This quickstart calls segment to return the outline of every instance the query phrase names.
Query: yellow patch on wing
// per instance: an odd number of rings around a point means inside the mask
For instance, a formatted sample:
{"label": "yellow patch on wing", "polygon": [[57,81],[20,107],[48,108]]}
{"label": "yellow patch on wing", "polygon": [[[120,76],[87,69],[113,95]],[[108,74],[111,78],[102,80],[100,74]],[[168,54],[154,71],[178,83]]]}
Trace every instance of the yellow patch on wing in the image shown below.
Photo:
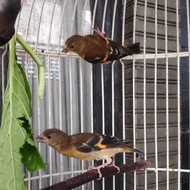
{"label": "yellow patch on wing", "polygon": [[97,146],[101,149],[103,149],[107,148],[106,145],[100,144],[102,143],[98,143],[95,145],[93,146]]}
{"label": "yellow patch on wing", "polygon": [[100,148],[100,149],[104,149],[108,147],[107,146],[102,144],[103,139],[102,136],[100,140],[97,144],[93,145],[96,146]]}

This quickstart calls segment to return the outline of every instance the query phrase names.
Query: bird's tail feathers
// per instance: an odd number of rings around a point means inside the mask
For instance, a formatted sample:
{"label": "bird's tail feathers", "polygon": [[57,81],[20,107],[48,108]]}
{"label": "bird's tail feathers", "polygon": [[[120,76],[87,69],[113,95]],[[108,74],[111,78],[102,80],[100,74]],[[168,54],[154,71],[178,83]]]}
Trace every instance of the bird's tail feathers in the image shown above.
{"label": "bird's tail feathers", "polygon": [[144,154],[144,153],[136,149],[131,148],[127,146],[124,148],[124,152],[134,152],[138,154],[137,158],[138,156],[142,157]]}
{"label": "bird's tail feathers", "polygon": [[144,153],[136,149],[133,149],[135,153],[136,152],[138,155],[143,156],[144,154]]}
{"label": "bird's tail feathers", "polygon": [[128,49],[128,51],[132,52],[131,53],[131,56],[133,54],[137,54],[141,53],[140,47],[140,43],[138,42],[133,44],[132,44],[124,46],[124,47]]}

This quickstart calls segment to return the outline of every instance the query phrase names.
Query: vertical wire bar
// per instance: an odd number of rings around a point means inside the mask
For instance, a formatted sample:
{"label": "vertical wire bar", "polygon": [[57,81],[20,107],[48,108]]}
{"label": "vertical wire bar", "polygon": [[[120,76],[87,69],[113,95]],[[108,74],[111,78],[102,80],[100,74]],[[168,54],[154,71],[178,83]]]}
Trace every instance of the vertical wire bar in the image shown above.
{"label": "vertical wire bar", "polygon": [[[122,25],[122,45],[124,45],[125,35],[125,22],[126,12],[126,8],[127,0],[124,0],[123,3],[123,12]],[[123,62],[122,61],[122,63],[123,63]]]}
{"label": "vertical wire bar", "polygon": [[[48,65],[47,63],[48,69],[48,86],[47,84],[48,88],[48,104],[49,106],[48,111],[49,123],[49,127],[51,127],[52,119],[52,109],[51,104],[52,106],[51,98],[51,94],[52,96],[51,91],[52,93],[51,88],[51,67],[50,60],[50,56],[48,53]],[[50,177],[50,184],[51,186],[53,182],[52,173],[53,170],[52,165],[52,149],[50,149],[50,153],[49,157],[50,156],[49,160],[50,164],[49,162]]]}
{"label": "vertical wire bar", "polygon": [[[93,66],[91,63],[90,77],[91,75],[90,81],[91,79],[91,131],[94,132],[94,128],[93,123],[94,122],[93,119]],[[94,29],[94,24],[96,16],[96,14],[97,4],[98,0],[95,0],[94,5],[92,20],[92,26]],[[94,180],[92,183],[92,188],[93,190],[95,186],[94,185]],[[94,165],[94,161],[90,162],[93,164],[91,165]]]}
{"label": "vertical wire bar", "polygon": [[[135,97],[136,99],[136,95],[135,92],[136,94],[135,88],[136,84],[135,79],[135,57],[133,60],[133,86],[132,84],[133,88],[133,139],[134,149],[136,146],[136,134],[135,136],[136,128],[136,105],[135,101],[136,103]],[[134,171],[134,190],[138,189],[137,188],[137,183],[136,185],[137,180],[136,171]],[[136,157],[134,157],[134,162],[136,161]]]}
{"label": "vertical wire bar", "polygon": [[[112,77],[111,75],[112,83],[111,81],[112,86],[111,84],[112,90],[112,136],[115,136],[115,125],[114,120],[115,122],[114,113],[114,70],[115,60],[112,64],[112,69],[111,67],[112,71],[111,73]],[[115,190],[115,176],[112,177],[113,181],[112,184],[113,182],[113,190]]]}
{"label": "vertical wire bar", "polygon": [[[31,190],[31,174],[32,173],[28,172],[28,176],[27,183],[28,181],[27,186],[27,190]],[[41,179],[39,178],[38,178],[39,180]]]}
{"label": "vertical wire bar", "polygon": [[[83,106],[83,82],[82,84],[83,78],[82,62],[81,58],[80,57],[79,70],[79,83],[80,89],[79,87],[80,98],[79,96],[80,100],[80,117],[81,121],[80,119],[81,123],[80,121],[81,128],[80,126],[81,129],[81,132],[84,132],[84,121],[83,117],[84,119]],[[82,16],[82,21],[81,32],[81,36],[83,33],[84,25],[86,10],[88,3],[87,4],[88,0],[85,0]],[[82,159],[81,164],[81,169],[82,171],[86,170],[84,168],[84,162]],[[84,190],[85,189],[85,185],[82,185],[82,190]]]}
{"label": "vertical wire bar", "polygon": [[[38,97],[37,104],[37,115],[38,113],[37,117],[38,121],[37,123],[38,123],[37,127],[38,131],[38,134],[40,134],[44,131],[41,131],[40,125],[41,127],[41,117],[40,106],[41,108],[40,104],[40,100]],[[39,189],[43,188],[42,187],[42,172],[40,169],[38,172]],[[38,143],[38,148],[40,153],[41,151],[42,147],[41,149],[41,143]],[[33,79],[34,81],[35,83],[35,79]]]}
{"label": "vertical wire bar", "polygon": [[[133,89],[133,140],[134,148],[136,148],[136,134],[135,136],[136,132],[136,96],[135,85],[136,87],[135,79],[136,81],[135,74],[135,58],[133,58],[133,77],[132,75],[133,81],[133,85],[132,83]],[[134,10],[133,26],[133,42],[135,41],[136,33],[136,24],[137,8],[137,0],[135,0],[134,4],[134,8],[133,12]],[[137,174],[135,170],[134,172],[134,190],[138,189],[137,188]],[[134,157],[134,162],[136,161],[136,157]]]}
{"label": "vertical wire bar", "polygon": [[[82,84],[83,78],[83,74],[82,65],[82,61],[80,57],[79,60],[79,89],[80,97],[79,95],[80,101],[79,99],[80,103],[80,126],[81,132],[84,132],[84,123],[83,119],[84,115],[83,110],[83,82]],[[81,160],[81,170],[84,171],[84,162],[85,161]],[[85,188],[85,185],[80,186],[82,187],[82,190],[86,189]]]}
{"label": "vertical wire bar", "polygon": [[26,40],[27,42],[28,32],[29,34],[29,30],[30,26],[29,28],[30,24],[32,15],[34,7],[35,1],[36,0],[33,0],[31,6],[29,17],[28,24],[26,28]]}
{"label": "vertical wire bar", "polygon": [[[105,107],[104,102],[105,104],[104,98],[105,94],[104,93],[104,77],[103,66],[105,65],[101,64],[101,80],[102,96],[102,121],[103,135],[105,132],[105,109],[104,105]],[[104,10],[103,12],[102,27],[102,31],[104,31],[105,18],[106,14],[107,6],[107,0],[105,0]]]}
{"label": "vertical wire bar", "polygon": [[155,57],[154,62],[155,60],[154,78],[155,78],[154,81],[154,117],[155,123],[154,121],[155,129],[155,165],[156,185],[155,183],[156,187],[156,190],[158,190],[158,139],[157,141],[158,136],[157,131],[158,133],[157,124],[157,113],[158,115],[157,110],[157,68],[158,70],[157,63],[158,45],[158,39],[157,41],[158,35],[158,8],[157,4],[158,2],[159,1],[155,0]]}
{"label": "vertical wire bar", "polygon": [[22,11],[23,6],[24,2],[24,0],[22,0],[21,3],[21,11],[18,13],[15,25],[15,31],[18,32],[19,25]]}
{"label": "vertical wire bar", "polygon": [[[70,94],[69,98],[70,114],[70,126],[71,134],[73,134],[73,111],[72,107],[73,99],[72,82],[72,59],[73,58],[69,57],[69,96]],[[71,173],[71,177],[73,177],[73,172],[74,168],[73,163],[73,158],[71,158],[71,171],[70,169]]]}
{"label": "vertical wire bar", "polygon": [[[147,141],[146,124],[146,58],[144,58],[144,66],[143,71],[144,69],[143,76],[143,104],[144,110],[143,108],[144,118],[143,116],[144,120],[144,147],[145,161],[147,158]],[[146,52],[146,36],[147,20],[147,0],[145,0],[144,15],[144,48],[143,53],[145,56]],[[147,190],[147,170],[145,170],[145,190]]]}
{"label": "vertical wire bar", "polygon": [[85,21],[84,23],[85,19],[86,12],[87,6],[89,1],[87,0],[85,0],[83,11],[82,16],[82,20],[81,31],[81,35],[83,35],[84,27],[84,25]]}
{"label": "vertical wire bar", "polygon": [[72,14],[73,12],[72,17],[71,24],[70,37],[72,35],[74,28],[74,24],[75,20],[76,16],[75,18],[77,5],[78,4],[78,0],[73,1],[75,2],[73,10]]}
{"label": "vertical wire bar", "polygon": [[[190,33],[189,35],[190,29],[190,25],[189,21],[190,23],[189,15],[190,17],[189,8],[189,2],[190,1],[186,0],[186,5],[187,19],[187,28],[188,42],[188,50],[189,56],[190,54]],[[189,79],[190,77],[190,65],[189,67]],[[189,66],[190,64],[190,56],[189,57]],[[189,90],[190,88],[190,82],[189,84]],[[189,134],[189,140],[190,138],[190,132]],[[190,173],[189,175],[189,181],[190,179]],[[189,100],[190,98],[190,93],[189,95]],[[190,182],[189,184],[189,189],[190,187]],[[190,104],[189,102],[189,106],[190,108]],[[189,116],[190,118],[190,114],[189,112]],[[190,152],[189,155],[190,157]]]}
{"label": "vertical wire bar", "polygon": [[94,28],[94,24],[96,16],[96,14],[97,4],[98,0],[95,0],[94,4],[94,8],[92,12],[93,12],[92,21],[92,28]]}
{"label": "vertical wire bar", "polygon": [[[169,91],[168,86],[169,88],[168,84],[169,86],[168,79],[168,56],[166,56],[166,160],[167,164],[166,162],[167,172],[166,170],[167,178],[167,190],[169,190],[169,99],[168,95]],[[168,49],[168,39],[167,34],[168,36],[167,25],[167,0],[166,0],[164,5],[165,7],[165,14],[164,12],[165,20],[165,52],[167,55]]]}
{"label": "vertical wire bar", "polygon": [[[105,134],[105,105],[104,104],[105,100],[103,99],[105,99],[104,95],[105,97],[104,90],[104,79],[103,68],[103,64],[101,64],[101,86],[102,90],[101,88],[102,94],[102,133]],[[102,190],[106,189],[105,188],[105,178],[103,178],[102,181]]]}
{"label": "vertical wire bar", "polygon": [[103,12],[102,25],[102,32],[104,32],[105,24],[105,20],[107,7],[108,0],[105,0],[105,3]]}
{"label": "vertical wire bar", "polygon": [[42,17],[45,3],[45,0],[43,0],[40,14],[39,20],[38,29],[37,33],[36,38],[35,50],[37,50],[39,37],[42,20]]}
{"label": "vertical wire bar", "polygon": [[[50,56],[48,53],[48,96],[49,112],[49,127],[51,127],[52,123],[52,93],[51,88],[52,90],[51,85],[51,69]],[[54,0],[51,16],[49,30],[49,35],[47,45],[47,49],[49,53],[50,41],[52,26],[53,18],[55,9],[56,1],[57,0]],[[51,158],[50,160],[50,167],[49,165],[50,171],[50,184],[54,183],[53,182],[53,175],[52,177],[53,171],[53,163]],[[51,156],[52,158],[52,151],[50,151]]]}
{"label": "vertical wire bar", "polygon": [[180,93],[181,95],[180,88],[180,64],[179,51],[180,45],[179,38],[179,4],[178,0],[176,0],[176,35],[177,41],[176,39],[177,47],[177,55],[178,53],[177,60],[177,119],[178,117],[177,121],[178,139],[178,190],[182,189],[181,188],[181,174],[180,170],[181,166],[181,125],[180,127],[181,119],[180,112],[181,108],[180,101]]}
{"label": "vertical wire bar", "polygon": [[177,123],[178,129],[177,127],[178,133],[178,190],[182,189],[181,188],[181,170],[180,172],[181,166],[181,124],[180,126],[181,122],[180,109],[181,108],[180,99],[180,93],[181,95],[180,88],[180,59],[178,55],[177,60],[177,98],[178,96],[177,101],[177,107],[178,105],[177,112]]}
{"label": "vertical wire bar", "polygon": [[[104,65],[102,63],[101,66],[101,80],[102,96],[102,131],[104,135],[105,131],[105,104],[104,106],[105,102],[105,99],[104,95],[105,97],[104,90],[104,71],[103,73],[104,69],[103,70]],[[104,31],[105,20],[107,7],[107,0],[105,0],[105,3],[103,12],[102,27],[102,31]],[[102,181],[102,190],[105,190],[105,178],[103,178]]]}
{"label": "vertical wire bar", "polygon": [[[125,128],[126,130],[125,123],[125,66],[123,62],[121,60],[122,68],[122,111],[123,125],[122,123],[123,129],[122,127],[123,131],[123,139],[126,139],[126,133]],[[125,190],[126,188],[126,173],[124,173],[123,176],[123,189]],[[126,156],[127,155],[123,154],[123,164],[126,164]]]}
{"label": "vertical wire bar", "polygon": [[[70,56],[69,61],[69,88],[70,98],[69,96],[70,100],[69,98],[70,114],[70,124],[71,134],[73,134],[73,104],[72,106],[73,102],[73,98],[72,83],[72,59]],[[74,4],[71,23],[70,35],[72,35],[74,29],[74,25],[76,12],[78,1],[79,0],[76,0]],[[74,173],[73,174],[74,169],[74,165],[73,161],[74,162],[73,158],[70,158],[71,162],[71,177],[73,177]]]}
{"label": "vertical wire bar", "polygon": [[[45,0],[42,3],[40,14],[38,26],[38,29],[36,37],[35,50],[37,50],[39,36],[41,23],[42,19],[43,11],[45,3]],[[40,101],[38,98],[38,131],[39,133],[37,134],[41,134],[42,131],[40,131],[40,125],[41,127],[40,122],[41,124],[40,118],[41,120],[40,116],[41,117],[40,105]],[[30,13],[28,25],[27,27],[26,38],[27,39],[29,31],[29,27],[32,16],[32,15],[33,10],[32,12],[33,8],[34,10],[35,0],[32,3],[31,11]],[[42,188],[42,173],[40,169],[39,172],[39,188]],[[51,154],[49,155],[50,157],[50,164],[51,162]],[[41,146],[40,144],[39,149],[41,152]],[[51,153],[51,150],[50,151]]]}
{"label": "vertical wire bar", "polygon": [[112,40],[114,36],[115,24],[116,11],[117,5],[117,0],[115,0],[113,12],[112,26],[111,38]]}
{"label": "vertical wire bar", "polygon": [[[79,83],[80,89],[79,87],[80,98],[79,96],[80,100],[80,116],[81,120],[80,125],[81,132],[84,132],[84,126],[83,115],[84,117],[83,110],[83,85],[82,80],[83,78],[82,73],[83,75],[82,65],[82,61],[80,57],[79,64]],[[85,15],[86,11],[87,1],[85,1],[83,10],[81,11],[83,11],[82,14],[82,19],[81,17],[82,21],[81,30],[81,36],[83,33],[84,25]],[[81,164],[81,170],[84,171],[84,162],[82,159]],[[82,190],[86,189],[85,188],[85,185],[82,185]]]}
{"label": "vertical wire bar", "polygon": [[54,15],[56,4],[56,0],[54,0],[54,2],[52,10],[50,22],[49,31],[49,35],[47,45],[48,47],[47,48],[49,53],[50,44],[51,36],[52,29],[52,26]]}
{"label": "vertical wire bar", "polygon": [[[62,100],[62,90],[63,84],[62,86],[62,82],[61,78],[62,79],[61,75],[62,71],[61,69],[62,67],[60,66],[61,62],[61,57],[60,54],[58,58],[59,62],[59,72],[58,70],[59,74],[59,80],[58,78],[59,83],[58,81],[59,88],[58,92],[59,94],[58,99],[59,97],[59,113],[60,113],[59,117],[59,121],[60,125],[59,124],[59,129],[62,130],[63,123],[62,116],[61,114],[63,113],[62,106],[63,105]],[[60,155],[60,166],[61,178],[61,182],[63,179],[63,161],[62,157],[64,156]],[[61,36],[61,33],[60,34]]]}
{"label": "vertical wire bar", "polygon": [[[112,135],[115,136],[115,127],[114,118],[115,120],[114,115],[114,68],[115,62],[113,62],[112,65],[112,77],[111,75],[112,79]],[[116,12],[117,4],[117,0],[115,0],[114,4],[113,17],[112,24],[112,28],[111,39],[113,39],[114,35],[115,24]],[[113,186],[113,190],[115,190],[115,176],[112,177],[113,181],[113,185],[111,186]]]}
{"label": "vertical wire bar", "polygon": [[[59,53],[59,85],[58,83],[59,87],[59,112],[62,113],[63,113],[62,106],[63,105],[62,100],[62,92],[63,84],[61,79],[62,79],[61,75],[62,71],[61,69],[62,67],[60,66],[61,62],[61,57]],[[63,167],[64,169],[63,161],[63,157],[64,156],[60,155],[60,166],[61,178],[61,182],[64,178],[64,174]],[[65,0],[63,6],[61,18],[61,23],[63,23],[65,10],[66,10],[66,4],[67,0]],[[58,46],[58,51],[60,48],[61,39],[63,28],[63,26],[65,25],[61,24],[60,31]],[[62,117],[60,114],[59,120],[60,124],[59,129],[62,130],[63,128],[63,122]]]}
{"label": "vertical wire bar", "polygon": [[[91,125],[90,129],[91,127],[91,132],[94,132],[94,128],[93,123],[94,122],[93,119],[93,66],[92,63],[90,67],[91,67],[90,71],[89,75],[90,73],[90,82],[91,86],[90,84],[91,88],[90,86],[91,97],[90,99],[91,105]],[[94,189],[94,181],[92,181],[91,185],[92,183],[92,189]],[[91,161],[91,165],[94,165],[94,161]]]}
{"label": "vertical wire bar", "polygon": [[[121,61],[122,67],[122,110],[123,126],[123,139],[126,139],[125,126],[125,66],[123,62],[124,61]],[[127,4],[126,0],[124,0],[123,3],[123,13],[122,28],[122,45],[124,45],[125,27],[125,23],[126,9],[126,2]],[[125,190],[126,188],[126,173],[124,173],[123,176],[123,189]],[[123,162],[125,165],[126,161],[125,154],[123,154]]]}
{"label": "vertical wire bar", "polygon": [[62,23],[60,27],[60,32],[58,33],[60,33],[59,37],[58,46],[58,50],[60,50],[61,36],[62,38],[63,29],[64,23],[63,25],[64,21],[64,15],[65,13],[67,0],[64,0],[62,12],[61,18],[60,22]]}
{"label": "vertical wire bar", "polygon": [[169,105],[168,92],[168,57],[166,57],[166,149],[167,155],[166,153],[167,171],[167,190],[169,190],[169,122],[168,124],[169,120],[169,107],[168,109]]}

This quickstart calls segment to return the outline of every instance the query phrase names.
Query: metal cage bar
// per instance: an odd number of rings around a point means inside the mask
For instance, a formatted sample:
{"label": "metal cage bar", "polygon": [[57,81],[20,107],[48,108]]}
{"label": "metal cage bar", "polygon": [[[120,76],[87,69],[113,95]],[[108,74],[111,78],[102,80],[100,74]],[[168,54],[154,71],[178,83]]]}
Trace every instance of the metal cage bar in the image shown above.
{"label": "metal cage bar", "polygon": [[[183,166],[183,153],[184,149],[181,143],[184,139],[183,133],[187,133],[190,140],[189,132],[183,131],[184,117],[182,113],[182,100],[184,96],[181,81],[184,82],[182,70],[187,63],[188,80],[190,76],[189,58],[190,52],[190,37],[189,0],[184,0],[185,22],[187,41],[187,48],[180,47],[182,39],[181,27],[182,2],[177,0],[171,5],[172,0],[161,2],[157,0],[153,2],[149,0],[140,1],[122,0],[122,20],[117,17],[119,1],[108,0],[104,1],[98,0],[73,0],[69,1],[65,0],[42,0],[38,1],[29,0],[22,3],[22,9],[17,19],[16,30],[30,45],[44,62],[46,74],[46,87],[44,99],[38,100],[36,96],[37,84],[37,69],[31,58],[17,45],[18,60],[25,69],[31,88],[33,99],[33,117],[34,135],[38,135],[47,128],[58,128],[71,134],[79,132],[100,132],[115,135],[119,134],[118,129],[122,131],[121,138],[130,138],[133,142],[133,147],[145,152],[145,159],[151,160],[153,166],[140,173],[126,174],[120,178],[116,176],[111,179],[104,179],[100,182],[92,182],[76,189],[108,189],[111,185],[115,190],[119,184],[123,189],[154,189],[158,190],[175,188],[179,190],[183,188],[184,175],[190,177],[190,168]],[[118,39],[124,45],[126,41],[135,42],[140,41],[143,53],[126,57],[109,65],[90,65],[73,53],[64,55],[61,51],[66,39],[73,34],[85,35],[92,32],[92,28],[99,27],[113,40]],[[33,174],[26,172],[25,182],[29,190],[46,187],[57,182],[77,175],[87,170],[89,165],[94,163],[86,161],[82,162],[75,159],[69,159],[57,154],[53,149],[38,144],[39,149],[47,164],[47,171],[39,171]],[[118,105],[123,105],[120,110],[122,127],[116,124],[118,115],[115,111]],[[7,48],[1,55],[2,64],[1,68],[3,74],[6,68],[5,67]],[[130,160],[136,161],[135,153],[132,157],[123,154],[122,159],[124,163]],[[4,92],[6,77],[2,74],[2,96]],[[120,101],[117,100],[117,91],[121,92]],[[110,10],[112,4],[112,17],[108,14]],[[117,27],[121,20],[121,32]],[[120,77],[120,83],[117,87],[117,78]],[[188,119],[190,105],[188,101]],[[190,86],[188,81],[188,97]],[[108,123],[108,116],[112,117]],[[112,109],[108,111],[107,105]],[[112,93],[109,96],[107,90]],[[95,112],[99,109],[99,115]],[[118,77],[117,72],[122,74]],[[118,183],[122,180],[122,185]],[[98,98],[95,96],[100,93]],[[101,13],[101,22],[99,19]]]}

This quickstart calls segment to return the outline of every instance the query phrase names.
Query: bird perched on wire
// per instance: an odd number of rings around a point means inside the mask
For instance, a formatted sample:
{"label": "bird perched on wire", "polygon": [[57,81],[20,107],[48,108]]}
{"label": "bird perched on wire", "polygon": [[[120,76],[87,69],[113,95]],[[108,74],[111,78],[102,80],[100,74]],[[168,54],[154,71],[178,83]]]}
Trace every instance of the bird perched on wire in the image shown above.
{"label": "bird perched on wire", "polygon": [[1,0],[0,3],[0,46],[5,44],[11,39],[15,32],[15,30],[14,25],[18,14],[21,8],[21,0]]}
{"label": "bird perched on wire", "polygon": [[95,169],[97,170],[99,174],[99,178],[103,177],[100,171],[101,168],[107,166],[114,166],[118,171],[119,172],[120,171],[119,167],[115,165],[115,159],[114,161],[115,154],[117,154],[123,152],[135,152],[141,155],[143,154],[141,151],[131,148],[128,145],[129,143],[123,140],[121,140],[115,137],[105,135],[101,135],[97,133],[81,133],[75,134],[70,136],[63,132],[63,131],[53,128],[55,129],[48,129],[46,130],[40,135],[36,138],[38,142],[46,143],[48,145],[52,147],[61,154],[65,156],[77,158],[83,160],[98,160],[105,159],[107,162],[99,166],[95,167],[90,167],[90,169]]}
{"label": "bird perched on wire", "polygon": [[85,35],[87,36],[74,35],[67,39],[65,43],[65,46],[63,50],[64,53],[70,52],[74,52],[84,59],[88,62],[93,63],[99,63],[106,64],[126,56],[140,53],[140,43],[136,43],[129,45],[123,46],[116,42],[111,40],[108,38],[104,37],[104,33],[101,33],[99,29],[92,29],[98,34],[96,35]]}

